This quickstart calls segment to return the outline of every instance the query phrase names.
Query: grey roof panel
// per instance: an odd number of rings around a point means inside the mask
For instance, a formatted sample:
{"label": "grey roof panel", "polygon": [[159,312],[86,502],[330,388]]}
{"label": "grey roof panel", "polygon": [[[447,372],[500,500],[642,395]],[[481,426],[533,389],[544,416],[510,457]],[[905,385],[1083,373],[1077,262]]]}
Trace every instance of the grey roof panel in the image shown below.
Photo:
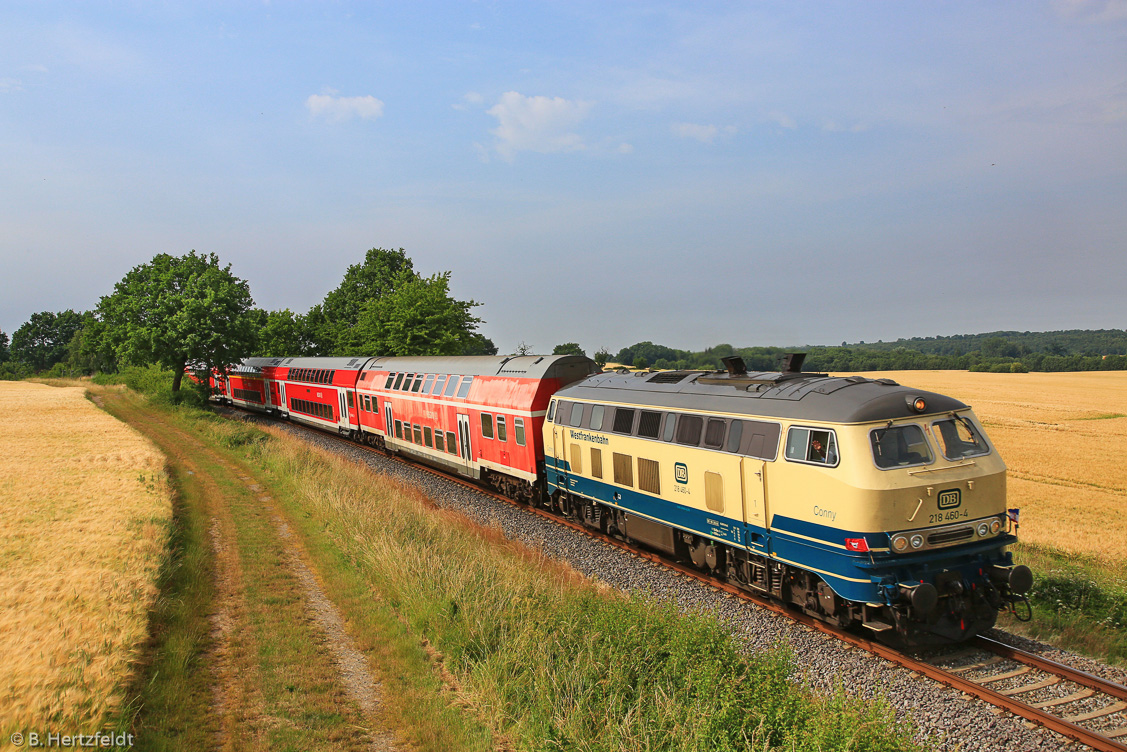
{"label": "grey roof panel", "polygon": [[774,418],[841,423],[858,423],[916,416],[908,404],[909,398],[924,397],[928,404],[926,415],[965,409],[967,405],[951,397],[901,386],[887,379],[876,381],[860,377],[831,377],[820,374],[776,374],[775,384],[764,374],[752,374],[747,377],[731,378],[729,385],[724,374],[701,372],[697,379],[687,379],[677,384],[659,384],[628,374],[601,374],[590,377],[558,392],[559,397],[655,406],[670,409],[689,409]]}
{"label": "grey roof panel", "polygon": [[381,357],[370,360],[365,367],[365,371],[382,371],[463,375],[497,375],[539,379],[567,377],[576,378],[572,374],[578,370],[578,375],[585,375],[598,370],[594,361],[586,357],[571,355],[528,355],[518,356]]}

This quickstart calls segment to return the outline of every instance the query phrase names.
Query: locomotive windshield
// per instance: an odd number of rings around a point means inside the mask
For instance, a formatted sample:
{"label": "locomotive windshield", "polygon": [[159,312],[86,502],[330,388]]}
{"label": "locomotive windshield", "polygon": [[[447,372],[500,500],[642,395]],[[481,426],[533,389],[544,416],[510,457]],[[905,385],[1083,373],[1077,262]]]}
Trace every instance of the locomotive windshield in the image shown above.
{"label": "locomotive windshield", "polygon": [[946,459],[953,460],[986,454],[990,451],[984,439],[969,420],[959,415],[949,419],[935,422],[931,427]]}
{"label": "locomotive windshield", "polygon": [[874,429],[870,434],[875,464],[881,469],[926,464],[932,462],[932,453],[920,426],[913,424]]}

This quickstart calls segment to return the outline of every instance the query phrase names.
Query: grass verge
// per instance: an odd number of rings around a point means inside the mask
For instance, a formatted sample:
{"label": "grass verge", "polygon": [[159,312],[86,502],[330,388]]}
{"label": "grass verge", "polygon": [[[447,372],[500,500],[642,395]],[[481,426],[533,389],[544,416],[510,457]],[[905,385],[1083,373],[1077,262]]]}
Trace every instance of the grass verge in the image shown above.
{"label": "grass verge", "polygon": [[1015,560],[1030,567],[1034,573],[1034,585],[1029,597],[1035,613],[1032,621],[1020,622],[1005,613],[999,620],[1000,627],[1114,664],[1127,667],[1127,566],[1113,567],[1097,557],[1086,557],[1031,543],[1018,543],[1013,548]]}

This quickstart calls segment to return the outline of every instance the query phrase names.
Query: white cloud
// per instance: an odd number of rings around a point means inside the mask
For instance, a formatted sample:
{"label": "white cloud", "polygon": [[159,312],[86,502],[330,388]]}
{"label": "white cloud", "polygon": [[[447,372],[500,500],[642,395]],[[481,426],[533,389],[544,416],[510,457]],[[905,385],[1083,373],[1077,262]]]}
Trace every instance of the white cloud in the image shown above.
{"label": "white cloud", "polygon": [[490,132],[499,139],[494,147],[504,159],[511,160],[517,151],[533,151],[543,153],[578,150],[585,148],[582,137],[570,131],[586,117],[593,103],[556,97],[535,96],[529,97],[511,91],[503,94],[497,104],[486,112],[498,120],[499,126]]}
{"label": "white cloud", "polygon": [[22,82],[16,79],[10,78],[0,78],[0,93],[13,93],[23,91]]}
{"label": "white cloud", "polygon": [[726,126],[722,128],[710,124],[708,125],[688,123],[674,123],[671,127],[672,132],[678,136],[686,138],[692,138],[704,143],[712,143],[715,138],[721,133],[728,135],[734,135],[738,130],[733,126]]}
{"label": "white cloud", "polygon": [[334,122],[344,121],[356,117],[363,119],[374,119],[383,116],[384,102],[372,96],[336,97],[336,91],[324,94],[318,95],[312,95],[306,100],[305,104],[312,117],[321,117]]}
{"label": "white cloud", "polygon": [[776,111],[772,111],[767,117],[781,127],[788,129],[795,129],[797,124],[793,117],[784,113]]}

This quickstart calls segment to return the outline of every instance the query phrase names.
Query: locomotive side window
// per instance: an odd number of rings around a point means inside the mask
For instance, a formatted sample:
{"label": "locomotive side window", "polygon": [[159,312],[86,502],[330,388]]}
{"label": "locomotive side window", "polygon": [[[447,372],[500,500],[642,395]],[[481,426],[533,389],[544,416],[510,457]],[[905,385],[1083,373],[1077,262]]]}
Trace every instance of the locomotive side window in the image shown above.
{"label": "locomotive side window", "polygon": [[955,460],[989,453],[989,448],[983,438],[968,419],[958,416],[956,418],[939,421],[932,424],[932,431],[945,457],[950,460]]}
{"label": "locomotive side window", "polygon": [[726,431],[726,425],[723,419],[709,419],[705,433],[704,446],[710,448],[719,448],[723,445]]}
{"label": "locomotive side window", "polygon": [[572,427],[581,427],[583,422],[583,415],[586,407],[580,403],[573,403],[571,406],[571,412],[570,419],[568,424]]}
{"label": "locomotive side window", "polygon": [[808,428],[802,428],[792,427],[788,433],[786,447],[786,458],[792,461],[832,466],[838,465],[838,456],[836,444],[836,437],[833,431]]}
{"label": "locomotive side window", "polygon": [[632,432],[635,410],[627,408],[617,408],[615,412],[613,428],[613,432],[628,434]]}
{"label": "locomotive side window", "polygon": [[516,443],[520,446],[526,446],[524,420],[521,418],[514,418],[514,431]]}
{"label": "locomotive side window", "polygon": [[639,422],[638,431],[638,437],[650,438],[657,439],[660,432],[661,412],[646,411],[642,410]]}
{"label": "locomotive side window", "polygon": [[665,416],[664,432],[663,430],[662,440],[666,442],[671,442],[674,438],[676,422],[676,415],[672,413],[667,413]]}
{"label": "locomotive side window", "polygon": [[603,405],[594,405],[592,409],[590,427],[594,430],[603,430],[604,417],[605,409]]}
{"label": "locomotive side window", "polygon": [[700,416],[686,415],[679,415],[676,436],[677,443],[688,445],[698,445],[703,427],[703,420]]}
{"label": "locomotive side window", "polygon": [[725,448],[727,452],[737,452],[741,442],[743,425],[743,421],[737,420],[732,420],[729,431],[727,444]]}
{"label": "locomotive side window", "polygon": [[874,460],[878,468],[884,469],[932,463],[931,451],[920,426],[912,424],[872,430],[870,435]]}
{"label": "locomotive side window", "polygon": [[497,440],[501,442],[507,442],[506,418],[503,416],[498,415],[496,421],[496,426]]}
{"label": "locomotive side window", "polygon": [[458,386],[460,377],[456,376],[451,376],[448,382],[443,396],[448,397],[452,397],[454,394]]}
{"label": "locomotive side window", "polygon": [[464,398],[467,396],[474,377],[472,376],[468,376],[463,379],[457,393],[457,397]]}
{"label": "locomotive side window", "polygon": [[481,413],[481,429],[483,438],[490,439],[494,439],[493,422],[493,416],[486,413]]}

